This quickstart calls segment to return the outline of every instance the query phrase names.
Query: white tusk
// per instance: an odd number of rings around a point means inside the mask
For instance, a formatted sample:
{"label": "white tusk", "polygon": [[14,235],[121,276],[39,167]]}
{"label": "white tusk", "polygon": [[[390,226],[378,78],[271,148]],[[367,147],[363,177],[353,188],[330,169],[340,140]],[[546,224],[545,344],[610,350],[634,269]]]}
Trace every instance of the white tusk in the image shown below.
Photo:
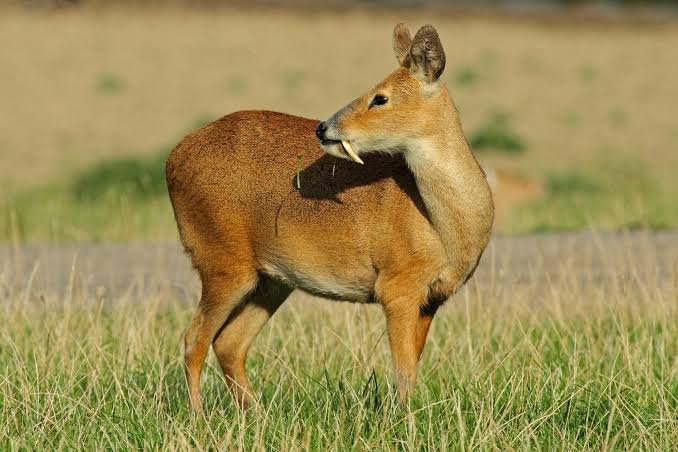
{"label": "white tusk", "polygon": [[360,159],[360,158],[354,151],[351,146],[350,142],[345,140],[340,141],[346,152],[352,160],[358,163],[363,164],[365,163]]}

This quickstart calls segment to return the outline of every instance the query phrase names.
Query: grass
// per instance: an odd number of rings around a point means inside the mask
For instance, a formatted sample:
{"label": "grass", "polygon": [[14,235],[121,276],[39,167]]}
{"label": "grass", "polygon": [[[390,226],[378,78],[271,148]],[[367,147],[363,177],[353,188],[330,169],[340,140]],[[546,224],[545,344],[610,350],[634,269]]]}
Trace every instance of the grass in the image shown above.
{"label": "grass", "polygon": [[472,131],[469,137],[469,143],[473,151],[481,152],[488,150],[502,153],[515,154],[524,151],[526,146],[523,139],[512,129],[510,121],[510,115],[505,112],[496,111],[491,114],[476,130]]}
{"label": "grass", "polygon": [[479,76],[478,72],[470,65],[460,67],[455,73],[454,76],[454,83],[458,86],[471,86],[475,84],[478,80]]}
{"label": "grass", "polygon": [[248,88],[248,84],[246,76],[242,74],[232,74],[228,79],[226,85],[228,91],[231,95],[235,96],[239,96],[244,95]]}
{"label": "grass", "polygon": [[102,94],[107,95],[113,95],[121,93],[125,87],[125,81],[120,77],[114,74],[110,73],[105,73],[100,75],[96,83],[96,91]]}
{"label": "grass", "polygon": [[167,196],[142,197],[113,190],[99,197],[80,199],[73,193],[71,187],[56,184],[16,195],[11,198],[0,198],[0,241],[16,243],[35,241],[41,242],[106,241],[177,239],[171,206]]}
{"label": "grass", "polygon": [[508,228],[514,232],[528,231],[532,232],[563,231],[592,228],[604,230],[615,229],[666,229],[674,227],[678,224],[678,207],[675,202],[678,193],[669,190],[647,172],[639,162],[620,162],[601,164],[594,163],[584,169],[565,169],[549,174],[546,181],[546,193],[543,198],[517,207],[512,213]]}
{"label": "grass", "polygon": [[67,183],[52,183],[36,189],[0,196],[0,240],[7,242],[42,241],[78,241],[175,239],[176,235],[171,207],[167,194],[164,170],[164,163],[170,151],[163,149],[146,157],[124,157],[103,161],[75,175]]}
{"label": "grass", "polygon": [[[23,43],[0,54],[0,67],[12,68],[0,82],[0,116],[13,119],[0,124],[0,185],[17,190],[41,188],[47,182],[63,180],[101,160],[117,157],[116,150],[131,150],[140,155],[178,139],[187,124],[205,113],[217,116],[244,109],[269,109],[324,120],[339,108],[371,88],[396,67],[390,44],[394,22],[404,21],[414,28],[431,21],[439,32],[449,61],[444,75],[468,133],[480,131],[490,119],[488,108],[510,114],[511,130],[530,151],[512,154],[511,168],[537,179],[562,167],[587,163],[607,148],[626,156],[636,156],[656,178],[666,178],[670,186],[678,187],[669,169],[678,166],[673,122],[676,60],[661,55],[672,55],[678,44],[677,27],[632,27],[585,24],[575,30],[563,24],[545,28],[542,24],[493,18],[465,20],[443,15],[428,18],[401,9],[395,13],[348,11],[339,15],[321,10],[313,21],[308,16],[281,9],[159,10],[103,9],[95,14],[80,9],[57,15],[23,14],[8,9],[0,18],[0,41]],[[506,164],[506,153],[488,150],[482,161],[489,165]]]}
{"label": "grass", "polygon": [[575,170],[566,170],[551,175],[548,179],[547,189],[549,196],[554,197],[563,195],[565,196],[577,193],[581,193],[591,195],[600,192],[601,188],[599,184],[594,180],[588,177],[582,173]]}
{"label": "grass", "polygon": [[498,449],[503,450],[671,450],[678,437],[678,312],[674,289],[665,290],[643,278],[629,279],[613,267],[610,278],[593,284],[575,283],[567,278],[520,286],[509,282],[483,287],[473,285],[447,304],[436,318],[420,369],[418,387],[410,403],[402,406],[395,398],[382,316],[379,308],[295,299],[283,307],[256,340],[249,359],[249,372],[262,403],[245,417],[236,411],[216,363],[210,356],[203,380],[204,418],[188,412],[179,335],[191,318],[194,302],[168,295],[162,288],[139,299],[134,289],[108,300],[87,292],[37,293],[2,284],[7,299],[0,305],[3,319],[0,332],[0,448],[6,450],[33,449],[110,449],[345,450],[349,449],[426,450]]}
{"label": "grass", "polygon": [[[103,161],[75,176],[72,187],[73,195],[79,200],[94,200],[112,196],[131,196],[139,198],[145,198],[163,195],[167,194],[164,170],[164,163],[170,152],[162,151],[147,158],[131,157]],[[200,124],[206,123],[211,121],[201,119]]]}
{"label": "grass", "polygon": [[584,65],[579,68],[579,75],[580,79],[584,81],[589,82],[593,81],[596,77],[597,76],[597,72],[596,68],[590,65]]}
{"label": "grass", "polygon": [[284,91],[289,94],[297,93],[306,81],[307,75],[305,71],[300,69],[286,69],[280,76]]}
{"label": "grass", "polygon": [[[443,308],[435,320],[419,372],[419,384],[408,406],[395,401],[383,322],[379,307],[293,301],[286,304],[259,336],[249,357],[249,371],[262,405],[245,417],[236,411],[212,356],[203,379],[204,417],[193,416],[187,408],[179,337],[193,314],[195,299],[179,297],[171,287],[147,293],[134,286],[118,294],[90,293],[73,283],[63,292],[30,290],[32,277],[12,275],[12,261],[0,264],[0,450],[80,449],[405,450],[529,450],[671,450],[678,441],[678,283],[660,284],[644,278],[641,266],[626,271],[613,259],[604,270],[612,276],[576,279],[564,261],[556,277],[513,282],[508,271],[493,274],[491,286],[477,286],[474,281]],[[23,75],[2,79],[0,111],[11,120],[0,124],[0,242],[176,240],[176,228],[164,188],[162,165],[167,150],[120,156],[120,149],[153,150],[176,138],[193,117],[197,128],[216,114],[247,108],[265,108],[323,119],[394,69],[390,46],[393,16],[353,14],[306,17],[261,10],[220,13],[79,13],[46,17],[9,13],[1,18],[0,39],[23,44],[0,53],[0,65]],[[656,57],[671,54],[678,41],[674,28],[577,29],[576,33],[553,32],[549,26],[435,18],[450,62],[476,62],[446,74],[473,146],[491,168],[507,163],[547,182],[545,198],[515,209],[505,229],[509,232],[678,226],[678,185],[670,170],[676,167],[674,111],[675,60]],[[618,62],[636,62],[618,77]],[[493,104],[504,114],[484,115]],[[87,281],[91,275],[77,273],[71,279]],[[418,25],[420,17],[398,18]]]}
{"label": "grass", "polygon": [[[6,77],[0,83],[0,114],[13,119],[0,125],[0,240],[117,240],[176,237],[171,211],[152,175],[161,173],[159,162],[150,174],[147,170],[163,146],[209,120],[242,109],[270,109],[313,118],[327,118],[340,107],[366,91],[395,68],[390,42],[394,18],[390,15],[350,12],[340,16],[321,12],[313,22],[306,16],[280,10],[166,11],[102,11],[94,15],[81,11],[46,17],[9,12],[0,19],[0,40],[24,44],[0,54],[0,66],[15,68],[23,77]],[[675,60],[658,56],[671,54],[678,44],[676,28],[582,26],[573,31],[562,24],[556,28],[494,19],[461,20],[440,16],[434,21],[445,48],[448,64],[443,76],[460,111],[467,136],[483,165],[542,182],[574,170],[601,187],[595,193],[547,191],[547,198],[518,208],[499,229],[505,233],[590,228],[678,227],[678,209],[670,199],[678,194],[678,182],[671,170],[678,166],[673,101]],[[627,160],[642,168],[643,187],[626,184],[636,176],[630,173],[615,174],[614,166]],[[73,193],[73,183],[85,174],[91,174],[80,192],[95,191],[91,199]],[[415,30],[423,18],[399,10],[397,21],[406,21]],[[96,168],[120,175],[120,182],[106,176],[99,184]],[[619,77],[619,63],[635,60],[633,67],[624,65],[625,77]],[[129,165],[129,174],[122,174],[120,166]],[[103,196],[97,185],[109,187]],[[122,149],[128,162],[119,162]]]}

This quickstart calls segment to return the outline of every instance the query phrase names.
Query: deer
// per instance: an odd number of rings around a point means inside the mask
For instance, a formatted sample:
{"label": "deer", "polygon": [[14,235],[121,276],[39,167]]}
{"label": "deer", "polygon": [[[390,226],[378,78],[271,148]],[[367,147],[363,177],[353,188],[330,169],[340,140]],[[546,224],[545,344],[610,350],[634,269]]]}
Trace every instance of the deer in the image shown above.
{"label": "deer", "polygon": [[294,289],[326,299],[380,304],[384,312],[398,398],[406,401],[414,388],[417,370],[431,323],[440,306],[471,278],[491,237],[494,207],[490,187],[464,136],[458,111],[441,76],[445,67],[445,54],[437,31],[429,24],[419,29],[413,39],[406,25],[398,23],[393,32],[393,49],[399,66],[381,82],[323,122],[266,110],[233,112],[185,137],[172,151],[166,162],[166,180],[180,239],[203,285],[196,314],[183,335],[185,370],[190,407],[201,413],[200,375],[211,345],[237,405],[244,410],[258,403],[246,371],[246,358],[253,340]]}

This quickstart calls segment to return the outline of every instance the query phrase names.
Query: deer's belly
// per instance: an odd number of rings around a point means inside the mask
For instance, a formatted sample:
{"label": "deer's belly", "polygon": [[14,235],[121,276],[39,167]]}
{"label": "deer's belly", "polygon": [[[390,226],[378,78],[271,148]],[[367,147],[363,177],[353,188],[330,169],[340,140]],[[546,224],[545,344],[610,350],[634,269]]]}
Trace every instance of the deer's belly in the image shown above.
{"label": "deer's belly", "polygon": [[309,255],[308,253],[300,255],[293,252],[283,255],[269,256],[260,262],[261,271],[294,287],[302,289],[312,294],[334,299],[358,302],[372,302],[376,273],[371,265],[366,265],[358,261],[346,260],[337,255],[333,260],[331,255]]}

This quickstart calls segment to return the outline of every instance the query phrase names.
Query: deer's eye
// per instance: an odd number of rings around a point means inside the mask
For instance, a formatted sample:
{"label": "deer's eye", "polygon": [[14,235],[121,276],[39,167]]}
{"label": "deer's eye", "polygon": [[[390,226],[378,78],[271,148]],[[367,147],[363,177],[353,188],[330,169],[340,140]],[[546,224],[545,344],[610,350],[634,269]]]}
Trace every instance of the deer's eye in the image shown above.
{"label": "deer's eye", "polygon": [[368,109],[370,109],[375,106],[378,106],[386,104],[388,102],[388,98],[385,96],[380,94],[376,94],[370,103]]}

